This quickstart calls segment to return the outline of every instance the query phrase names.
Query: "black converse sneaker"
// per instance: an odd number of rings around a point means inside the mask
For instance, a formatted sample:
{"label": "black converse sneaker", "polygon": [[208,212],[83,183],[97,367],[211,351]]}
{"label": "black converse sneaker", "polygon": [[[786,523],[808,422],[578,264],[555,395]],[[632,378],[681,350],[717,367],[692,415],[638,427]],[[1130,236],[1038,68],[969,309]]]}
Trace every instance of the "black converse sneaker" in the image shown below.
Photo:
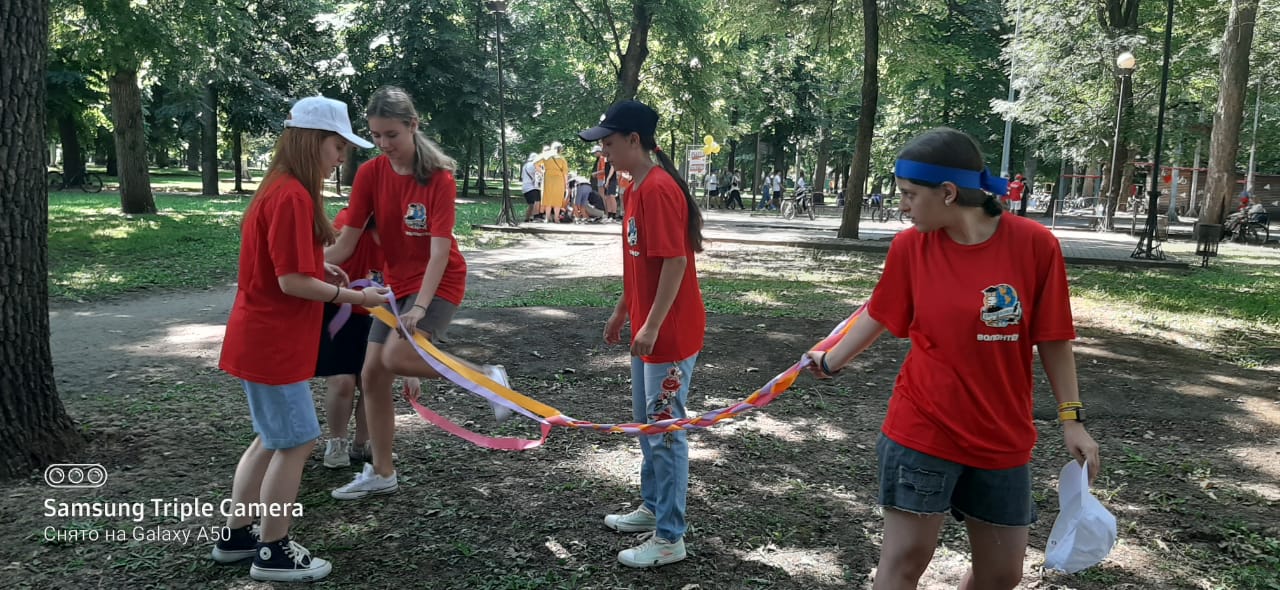
{"label": "black converse sneaker", "polygon": [[227,537],[216,542],[212,550],[211,557],[215,562],[222,564],[235,564],[251,559],[257,555],[257,547],[259,540],[259,529],[256,524],[233,529],[222,527]]}
{"label": "black converse sneaker", "polygon": [[250,573],[251,578],[261,581],[304,582],[317,581],[327,576],[332,571],[332,564],[326,560],[311,557],[307,549],[292,540],[287,536],[279,540],[268,543],[259,542]]}

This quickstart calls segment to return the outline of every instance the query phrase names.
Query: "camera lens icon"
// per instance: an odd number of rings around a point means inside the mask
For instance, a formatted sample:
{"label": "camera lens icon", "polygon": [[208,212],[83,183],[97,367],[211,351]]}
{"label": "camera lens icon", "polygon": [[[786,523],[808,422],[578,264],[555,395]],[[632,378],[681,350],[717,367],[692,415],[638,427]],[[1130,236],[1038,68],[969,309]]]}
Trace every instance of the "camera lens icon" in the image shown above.
{"label": "camera lens icon", "polygon": [[45,470],[44,477],[46,484],[53,488],[69,488],[73,489],[98,488],[105,484],[108,477],[105,467],[99,464],[52,464]]}

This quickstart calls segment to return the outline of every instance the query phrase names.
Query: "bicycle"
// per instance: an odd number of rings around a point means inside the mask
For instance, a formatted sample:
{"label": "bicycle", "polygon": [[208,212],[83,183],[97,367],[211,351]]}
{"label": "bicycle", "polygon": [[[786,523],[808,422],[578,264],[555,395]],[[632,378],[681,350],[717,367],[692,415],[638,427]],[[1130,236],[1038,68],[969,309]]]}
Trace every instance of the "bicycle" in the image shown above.
{"label": "bicycle", "polygon": [[78,188],[87,193],[98,193],[104,188],[104,182],[100,175],[86,172],[67,177],[56,171],[49,171],[46,176],[48,189],[52,191]]}
{"label": "bicycle", "polygon": [[886,199],[883,207],[880,208],[878,221],[885,222],[892,220],[902,221],[902,213],[899,207],[896,205],[896,197],[894,198]]}
{"label": "bicycle", "polygon": [[810,195],[807,189],[797,189],[784,199],[782,207],[782,216],[786,219],[790,220],[796,216],[798,210],[806,212],[810,220],[815,220],[815,212]]}

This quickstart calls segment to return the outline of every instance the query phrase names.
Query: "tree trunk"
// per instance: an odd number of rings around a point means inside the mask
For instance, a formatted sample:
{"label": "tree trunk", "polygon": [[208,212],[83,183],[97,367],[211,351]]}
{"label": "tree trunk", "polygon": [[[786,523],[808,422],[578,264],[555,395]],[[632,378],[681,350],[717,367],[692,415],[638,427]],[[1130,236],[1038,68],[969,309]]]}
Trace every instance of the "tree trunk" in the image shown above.
{"label": "tree trunk", "polygon": [[349,153],[347,158],[344,161],[341,167],[341,175],[343,183],[348,186],[353,186],[354,180],[359,167],[363,163],[364,159],[360,155],[363,151],[353,148]]}
{"label": "tree trunk", "polygon": [[861,103],[858,128],[853,159],[850,169],[850,179],[843,218],[837,237],[857,239],[863,192],[867,177],[878,102],[878,45],[879,37],[877,0],[862,0],[862,7],[864,26],[864,67],[861,94]]}
{"label": "tree trunk", "polygon": [[232,132],[232,153],[234,172],[234,192],[238,194],[243,192],[242,181],[244,177],[244,168],[242,159],[243,155],[242,142],[242,132],[235,128]]}
{"label": "tree trunk", "polygon": [[[1038,160],[1033,154],[1032,150],[1028,148],[1025,153],[1023,166],[1024,184],[1024,189],[1017,213],[1020,216],[1025,217],[1030,199],[1034,192],[1035,182],[1038,166]],[[1028,129],[1029,133],[1033,130]]]}
{"label": "tree trunk", "polygon": [[211,82],[204,86],[200,117],[201,121],[202,181],[202,195],[216,197],[219,193],[217,120],[217,90]]}
{"label": "tree trunk", "polygon": [[[1119,127],[1113,130],[1113,160],[1106,168],[1105,191],[1099,196],[1105,199],[1104,216],[1104,227],[1111,228],[1113,217],[1119,201],[1125,197],[1125,187],[1121,175],[1126,163],[1133,158],[1129,146],[1129,132],[1132,115],[1132,78],[1117,77],[1116,97],[1117,113],[1124,113],[1119,119]],[[1106,0],[1095,4],[1098,21],[1117,55],[1124,50],[1130,49],[1123,40],[1134,35],[1138,28],[1139,0]],[[1086,197],[1093,194],[1092,189],[1086,189]],[[1092,184],[1093,178],[1086,181]],[[1114,67],[1113,63],[1109,63],[1109,67]]]}
{"label": "tree trunk", "polygon": [[191,172],[196,172],[200,170],[201,153],[200,146],[200,142],[198,134],[193,134],[193,137],[189,138],[187,144],[187,148],[185,154],[185,161],[187,170]]}
{"label": "tree trunk", "polygon": [[122,211],[127,214],[151,214],[157,212],[150,184],[142,112],[141,97],[136,69],[119,69],[109,77],[109,91],[115,128],[114,133],[119,175]]}
{"label": "tree trunk", "polygon": [[0,249],[0,259],[6,262],[0,270],[0,394],[0,445],[9,451],[0,455],[0,478],[27,477],[33,469],[68,460],[81,441],[57,394],[53,370],[48,309],[46,165],[48,161],[45,140],[46,97],[45,72],[48,31],[48,3],[43,0],[7,0],[0,4],[0,69],[0,130],[0,162],[6,172],[0,179]]}
{"label": "tree trunk", "polygon": [[468,141],[462,166],[461,165],[462,175],[462,181],[461,196],[465,198],[468,194],[469,190],[471,177],[470,170],[474,154],[474,146],[473,142]]}
{"label": "tree trunk", "polygon": [[829,163],[831,142],[830,133],[830,129],[824,126],[820,131],[820,138],[818,148],[817,157],[814,168],[814,176],[813,181],[815,194],[822,194],[826,193],[827,168]]}
{"label": "tree trunk", "polygon": [[637,95],[640,81],[640,73],[649,53],[647,41],[653,18],[653,14],[647,6],[647,0],[633,0],[631,30],[626,52],[620,56],[620,66],[618,78],[618,86],[614,101],[631,100]]}
{"label": "tree trunk", "polygon": [[477,197],[485,197],[487,184],[485,180],[486,166],[486,160],[483,135],[478,140],[477,175],[476,179],[477,189]]}
{"label": "tree trunk", "polygon": [[69,178],[83,174],[85,170],[85,161],[78,134],[78,126],[74,117],[70,114],[65,114],[59,118],[58,123],[63,162],[62,166],[64,177]]}
{"label": "tree trunk", "polygon": [[[761,191],[763,179],[762,178],[762,130],[757,130],[756,134],[756,143],[753,178],[750,184],[752,189],[751,193],[753,196],[751,205],[752,209],[756,209],[756,202],[755,195],[762,194]],[[747,186],[742,189],[746,190]]]}
{"label": "tree trunk", "polygon": [[1233,0],[1220,57],[1221,75],[1210,144],[1205,204],[1199,217],[1200,223],[1219,224],[1225,220],[1236,183],[1236,160],[1238,155],[1240,130],[1243,119],[1243,106],[1249,75],[1249,60],[1258,6],[1257,0]]}

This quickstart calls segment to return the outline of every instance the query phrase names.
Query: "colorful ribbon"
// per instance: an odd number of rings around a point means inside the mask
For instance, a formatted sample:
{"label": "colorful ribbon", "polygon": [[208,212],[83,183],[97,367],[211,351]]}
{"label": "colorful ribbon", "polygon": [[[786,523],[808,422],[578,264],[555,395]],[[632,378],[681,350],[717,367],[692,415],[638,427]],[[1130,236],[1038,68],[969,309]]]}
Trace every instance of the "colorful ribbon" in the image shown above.
{"label": "colorful ribbon", "polygon": [[[523,450],[541,445],[549,435],[551,425],[635,436],[649,436],[680,430],[704,429],[748,411],[766,406],[791,387],[801,372],[811,361],[807,355],[737,404],[692,417],[664,420],[652,423],[631,423],[599,424],[572,418],[555,409],[500,384],[442,352],[420,333],[408,330],[396,315],[385,307],[371,308],[372,316],[404,334],[412,334],[410,341],[421,358],[447,380],[491,402],[509,408],[541,424],[541,438],[537,440],[487,437],[468,430],[429,410],[413,399],[410,403],[421,417],[451,434],[483,447],[501,450]],[[813,350],[827,351],[842,339],[865,311],[865,304],[832,330]]]}

